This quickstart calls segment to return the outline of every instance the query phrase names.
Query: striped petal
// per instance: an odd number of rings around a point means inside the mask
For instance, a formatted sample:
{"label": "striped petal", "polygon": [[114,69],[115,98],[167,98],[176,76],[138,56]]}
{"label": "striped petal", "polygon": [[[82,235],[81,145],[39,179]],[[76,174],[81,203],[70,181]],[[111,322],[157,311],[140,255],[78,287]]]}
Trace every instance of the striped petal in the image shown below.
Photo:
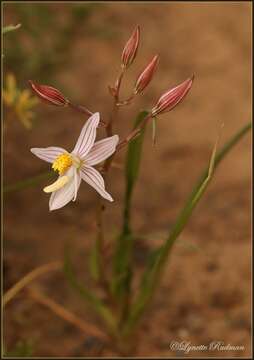
{"label": "striped petal", "polygon": [[92,115],[87,121],[83,127],[77,142],[72,152],[73,153],[81,158],[84,158],[88,153],[94,144],[94,143],[96,136],[96,130],[99,123],[100,117],[98,112]]}
{"label": "striped petal", "polygon": [[74,175],[74,196],[72,200],[75,201],[76,199],[78,190],[81,182],[81,178],[77,170],[75,168]]}
{"label": "striped petal", "polygon": [[45,148],[31,148],[30,151],[35,155],[41,159],[50,163],[53,163],[57,156],[59,155],[68,152],[64,149],[59,147],[49,147]]}
{"label": "striped petal", "polygon": [[49,207],[50,211],[62,208],[63,207],[71,201],[76,199],[77,192],[80,185],[81,179],[76,170],[72,167],[66,172],[65,176],[70,176],[71,178],[69,182],[60,189],[52,193],[50,199],[49,203]]}
{"label": "striped petal", "polygon": [[80,170],[80,175],[82,179],[90,185],[104,198],[110,201],[114,201],[113,200],[110,194],[106,192],[104,180],[100,173],[92,167],[90,166],[83,166]]}
{"label": "striped petal", "polygon": [[86,164],[91,165],[89,166],[95,165],[103,161],[113,154],[119,141],[119,137],[118,135],[114,135],[114,136],[106,138],[102,140],[95,143],[89,152],[85,157],[83,160],[84,160]]}

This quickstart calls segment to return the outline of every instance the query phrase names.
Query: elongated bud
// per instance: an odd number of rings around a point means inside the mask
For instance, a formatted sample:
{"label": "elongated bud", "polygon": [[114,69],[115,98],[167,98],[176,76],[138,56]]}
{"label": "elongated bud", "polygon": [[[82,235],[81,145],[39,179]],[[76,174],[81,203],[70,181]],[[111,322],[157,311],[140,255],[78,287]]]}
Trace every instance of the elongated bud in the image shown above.
{"label": "elongated bud", "polygon": [[192,85],[194,79],[194,75],[193,74],[192,78],[188,79],[182,83],[166,92],[161,96],[152,110],[151,113],[153,117],[156,116],[161,113],[167,112],[171,110],[186,96]]}
{"label": "elongated bud", "polygon": [[136,94],[140,93],[145,89],[152,79],[153,76],[158,64],[159,60],[159,56],[157,55],[153,57],[153,58],[146,67],[141,73],[138,78],[134,89],[134,93]]}
{"label": "elongated bud", "polygon": [[29,81],[32,89],[38,97],[50,104],[57,106],[66,106],[68,103],[68,101],[63,95],[60,91],[50,86],[44,85],[40,85],[35,83],[30,80]]}
{"label": "elongated bud", "polygon": [[127,42],[122,53],[122,67],[126,68],[131,65],[134,60],[136,56],[137,50],[139,45],[140,33],[140,28],[138,25]]}
{"label": "elongated bud", "polygon": [[116,97],[117,93],[116,88],[112,86],[108,85],[108,88],[110,95],[113,95],[111,96]]}

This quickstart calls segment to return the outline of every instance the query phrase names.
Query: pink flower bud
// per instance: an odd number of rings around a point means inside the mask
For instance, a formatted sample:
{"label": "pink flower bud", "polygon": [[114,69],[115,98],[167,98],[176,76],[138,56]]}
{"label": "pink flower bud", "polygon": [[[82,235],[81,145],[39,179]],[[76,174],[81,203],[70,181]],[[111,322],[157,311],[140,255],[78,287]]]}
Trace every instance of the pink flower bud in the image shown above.
{"label": "pink flower bud", "polygon": [[194,79],[194,75],[193,74],[192,78],[188,79],[182,83],[164,93],[159,99],[156,104],[151,111],[152,117],[156,116],[161,113],[170,111],[171,110],[186,96],[192,85]]}
{"label": "pink flower bud", "polygon": [[116,93],[116,88],[112,86],[108,85],[108,89],[111,96],[112,95],[114,97],[116,97],[117,91]]}
{"label": "pink flower bud", "polygon": [[127,42],[122,53],[122,65],[123,67],[127,67],[131,65],[134,60],[135,59],[139,43],[140,35],[140,29],[138,25]]}
{"label": "pink flower bud", "polygon": [[50,104],[58,106],[64,106],[68,104],[68,100],[61,94],[61,92],[54,88],[50,86],[44,85],[40,85],[35,83],[30,80],[29,81],[32,89],[38,97]]}
{"label": "pink flower bud", "polygon": [[139,76],[136,82],[135,88],[134,91],[135,94],[140,93],[145,89],[152,79],[154,73],[157,67],[159,60],[159,56],[157,55],[153,57],[153,58]]}

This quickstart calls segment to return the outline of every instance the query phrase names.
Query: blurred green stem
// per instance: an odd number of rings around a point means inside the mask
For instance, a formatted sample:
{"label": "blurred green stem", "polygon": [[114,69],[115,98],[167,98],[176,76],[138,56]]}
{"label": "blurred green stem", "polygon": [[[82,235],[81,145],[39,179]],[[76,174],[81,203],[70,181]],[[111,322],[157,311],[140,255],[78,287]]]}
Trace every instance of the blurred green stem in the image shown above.
{"label": "blurred green stem", "polygon": [[113,124],[116,120],[119,108],[118,104],[120,91],[122,81],[125,71],[124,67],[123,69],[122,67],[121,70],[116,82],[117,86],[116,90],[116,94],[114,97],[113,106],[111,116],[106,128],[107,136],[109,137],[113,135]]}
{"label": "blurred green stem", "polygon": [[138,178],[142,152],[143,142],[145,131],[145,126],[149,118],[149,113],[145,111],[140,112],[135,121],[134,128],[131,134],[136,133],[136,130],[139,130],[139,136],[133,140],[133,137],[131,136],[132,141],[130,143],[126,142],[128,148],[126,156],[125,175],[126,186],[125,191],[125,195],[123,209],[123,224],[121,232],[116,241],[113,259],[113,275],[111,283],[111,288],[112,294],[116,297],[119,304],[119,325],[121,328],[128,316],[131,300],[131,296],[132,268],[131,264],[132,256],[133,242],[134,238],[132,233],[130,221],[131,221],[131,202],[134,188]]}
{"label": "blurred green stem", "polygon": [[[107,277],[105,273],[106,266],[105,265],[105,256],[103,256],[104,242],[103,214],[105,207],[99,195],[98,197],[98,201],[96,217],[97,230],[96,245],[95,249],[94,260],[97,261],[97,269],[98,279],[104,289],[106,293],[109,298],[111,297],[111,293],[109,288],[108,283]],[[113,135],[113,124],[116,120],[118,112],[118,108],[117,104],[119,96],[120,90],[121,85],[124,74],[124,69],[121,69],[120,73],[118,76],[116,83],[117,85],[116,94],[114,98],[113,106],[110,118],[105,128],[106,134],[109,137]],[[104,175],[104,179],[106,178],[107,174],[112,162],[113,156],[110,156],[104,163],[102,171]]]}
{"label": "blurred green stem", "polygon": [[46,172],[30,178],[16,182],[16,183],[8,185],[4,185],[3,189],[3,193],[5,194],[17,191],[22,190],[28,187],[36,185],[42,181],[43,180],[48,179],[54,176],[54,172],[52,171],[48,172]]}
{"label": "blurred green stem", "polygon": [[16,296],[19,291],[20,291],[31,282],[40,276],[44,274],[52,271],[59,270],[61,267],[61,263],[60,261],[56,261],[45,265],[43,265],[33,270],[26,275],[8,290],[6,292],[3,296],[3,306],[4,306],[12,299]]}

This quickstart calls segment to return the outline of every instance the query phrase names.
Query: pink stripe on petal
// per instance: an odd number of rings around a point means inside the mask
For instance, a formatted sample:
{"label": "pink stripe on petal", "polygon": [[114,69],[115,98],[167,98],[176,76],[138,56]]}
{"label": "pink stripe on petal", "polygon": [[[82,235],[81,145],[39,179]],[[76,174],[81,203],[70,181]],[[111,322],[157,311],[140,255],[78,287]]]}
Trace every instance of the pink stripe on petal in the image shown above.
{"label": "pink stripe on petal", "polygon": [[96,137],[96,129],[99,123],[100,117],[98,112],[92,115],[87,121],[83,127],[81,131],[80,135],[74,148],[72,152],[76,155],[80,157],[84,157],[89,152],[93,145]]}
{"label": "pink stripe on petal", "polygon": [[45,148],[31,148],[30,151],[35,155],[41,159],[50,163],[53,163],[57,156],[59,155],[68,152],[64,149],[59,147],[49,147]]}
{"label": "pink stripe on petal", "polygon": [[83,166],[80,170],[80,175],[82,179],[90,185],[104,198],[112,202],[113,200],[110,194],[106,192],[104,180],[100,173],[92,167],[90,166]]}
{"label": "pink stripe on petal", "polygon": [[119,141],[119,137],[118,135],[114,135],[114,136],[107,138],[106,138],[95,143],[87,155],[83,159],[87,165],[95,165],[103,161],[113,154]]}
{"label": "pink stripe on petal", "polygon": [[75,168],[74,173],[74,182],[75,188],[73,200],[74,202],[76,199],[78,190],[81,182],[81,178],[79,174]]}

